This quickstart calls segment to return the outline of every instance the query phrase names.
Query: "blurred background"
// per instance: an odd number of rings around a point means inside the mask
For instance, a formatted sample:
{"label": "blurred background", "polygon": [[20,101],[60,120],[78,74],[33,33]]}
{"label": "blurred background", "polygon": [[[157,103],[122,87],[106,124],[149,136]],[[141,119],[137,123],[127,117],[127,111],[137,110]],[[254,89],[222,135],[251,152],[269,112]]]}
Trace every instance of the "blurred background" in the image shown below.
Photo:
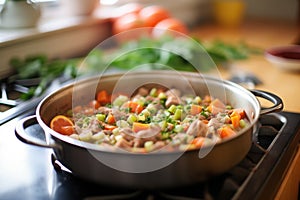
{"label": "blurred background", "polygon": [[[3,59],[0,62],[1,67],[0,71],[9,72],[8,61],[12,56],[17,55],[24,56],[25,54],[36,53],[44,51],[51,57],[71,57],[82,55],[87,52],[94,46],[108,36],[103,21],[117,17],[120,13],[129,11],[117,9],[123,5],[136,3],[142,6],[158,5],[168,10],[171,16],[182,21],[191,30],[198,28],[205,25],[220,25],[231,29],[239,27],[244,23],[248,21],[267,22],[286,24],[300,25],[299,14],[299,0],[289,0],[285,1],[277,0],[267,0],[263,1],[255,0],[180,0],[175,2],[171,0],[158,1],[140,0],[72,0],[32,0],[30,4],[35,6],[35,13],[29,11],[24,13],[16,10],[4,8],[3,6],[6,1],[9,6],[14,3],[20,3],[20,0],[0,0],[1,13],[0,32],[0,54]],[[82,38],[76,41],[77,45],[72,42],[68,42],[63,36],[66,31],[76,36],[75,29],[82,32],[88,31],[87,27],[98,30],[92,32],[88,40]],[[48,44],[47,39],[51,40],[55,35],[55,51],[53,45]],[[24,42],[31,41],[30,46],[40,44],[33,48],[28,48]],[[298,40],[297,35],[289,36],[292,41]],[[96,33],[99,29],[99,23],[102,23],[102,33]],[[42,36],[44,40],[42,42],[39,40]],[[38,41],[42,43],[34,43]],[[60,42],[60,37],[63,42]]]}
{"label": "blurred background", "polygon": [[[14,129],[17,120],[35,112],[35,108],[45,95],[73,81],[83,60],[88,56],[84,64],[92,66],[94,70],[101,71],[105,65],[111,64],[119,70],[127,70],[147,62],[164,62],[176,69],[193,71],[181,55],[187,55],[201,62],[201,56],[190,43],[172,38],[157,40],[164,30],[172,30],[195,39],[209,55],[217,66],[218,74],[221,78],[235,82],[249,89],[259,89],[272,92],[282,98],[284,103],[284,112],[278,115],[279,123],[275,121],[276,133],[268,132],[262,138],[267,135],[272,137],[270,148],[261,150],[263,158],[269,156],[277,162],[265,163],[269,170],[255,165],[250,177],[242,175],[248,183],[254,183],[252,187],[236,186],[231,181],[227,181],[236,188],[237,193],[245,189],[262,189],[261,193],[269,198],[258,198],[258,192],[248,192],[244,199],[274,199],[299,199],[300,165],[299,137],[300,99],[299,87],[300,79],[300,0],[153,0],[0,0],[0,81],[1,85],[0,114],[1,135],[0,146],[0,179],[3,180],[0,189],[0,199],[52,199],[55,186],[67,196],[82,195],[77,190],[82,187],[69,187],[52,177],[57,174],[50,163],[50,154],[42,149],[23,144],[15,138]],[[123,58],[110,63],[113,52],[94,51],[99,43],[104,47],[112,45],[104,42],[111,38],[117,38],[112,43],[121,46],[113,48],[117,54],[145,45],[152,45],[156,48],[165,47],[179,54],[160,54],[155,51],[148,51],[144,54],[137,52],[131,57],[129,53]],[[147,32],[151,37],[141,41],[138,32],[126,32],[142,27],[150,27],[160,31]],[[261,185],[256,185],[258,179],[250,179],[257,170]],[[271,153],[270,149],[275,142],[276,148]],[[270,102],[261,101],[262,105],[270,105]],[[58,199],[62,199],[61,193],[57,192]],[[295,135],[294,139],[289,139],[288,135]],[[282,141],[286,141],[289,145],[284,146]],[[130,43],[132,39],[136,39],[136,43]],[[290,159],[283,157],[288,153]],[[280,133],[282,126],[285,132]],[[235,171],[243,172],[244,168]],[[263,163],[259,159],[256,163]],[[95,189],[99,193],[99,186]],[[288,114],[290,118],[283,117]],[[207,187],[201,187],[206,191]]]}
{"label": "blurred background", "polygon": [[[175,2],[171,0],[158,1],[140,0],[131,1],[121,0],[118,1],[102,0],[103,4],[107,5],[115,2],[114,6],[115,5],[123,4],[131,2],[136,2],[147,5],[155,4],[164,6],[171,11],[173,15],[181,19],[186,23],[192,25],[198,24],[200,22],[205,22],[213,20],[214,16],[213,4],[215,4],[216,0],[180,0]],[[299,20],[299,0],[289,0],[285,1],[277,0],[267,0],[263,1],[255,0],[234,0],[233,2],[237,3],[241,3],[245,5],[245,18],[251,19],[252,18],[260,18],[278,20],[285,20],[295,22]],[[229,3],[233,0],[217,0],[217,2]],[[225,12],[225,10],[222,11]]]}

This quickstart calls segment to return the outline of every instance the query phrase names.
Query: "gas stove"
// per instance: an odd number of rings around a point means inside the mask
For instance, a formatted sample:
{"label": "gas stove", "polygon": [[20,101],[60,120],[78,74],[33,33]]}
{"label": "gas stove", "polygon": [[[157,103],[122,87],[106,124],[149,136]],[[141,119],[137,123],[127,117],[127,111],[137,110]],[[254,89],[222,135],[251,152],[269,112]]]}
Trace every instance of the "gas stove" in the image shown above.
{"label": "gas stove", "polygon": [[[273,199],[297,150],[300,139],[300,113],[281,112],[261,116],[253,137],[252,147],[246,157],[237,165],[227,172],[219,176],[214,177],[207,181],[184,187],[152,191],[150,190],[138,190],[123,188],[118,188],[87,182],[76,177],[55,158],[52,150],[33,146],[22,143],[15,137],[14,130],[17,121],[29,115],[33,115],[37,105],[47,94],[69,82],[65,80],[57,79],[50,84],[47,91],[43,95],[31,99],[27,101],[20,100],[20,95],[28,90],[30,86],[23,83],[17,82],[10,83],[6,81],[1,83],[0,116],[0,156],[1,160],[0,165],[0,199],[62,199],[66,200],[87,199],[93,200],[100,199],[207,199]],[[27,128],[27,132],[35,135],[42,140],[45,139],[41,128],[37,123]]]}
{"label": "gas stove", "polygon": [[[56,160],[52,153],[51,158],[52,164],[56,172],[56,178],[62,184],[55,190],[60,190],[60,196],[63,193],[71,199],[82,199],[86,198],[105,199],[196,199],[262,199],[272,199],[276,192],[293,156],[300,137],[299,122],[300,124],[300,115],[284,112],[279,114],[273,114],[265,115],[260,117],[257,130],[253,137],[253,141],[252,146],[249,152],[242,162],[227,172],[221,175],[204,182],[188,186],[157,191],[129,190],[122,188],[112,188],[105,186],[97,185],[80,180],[73,176],[71,172]],[[79,196],[71,194],[73,190],[80,191]]]}
{"label": "gas stove", "polygon": [[40,82],[39,78],[26,79],[20,80],[16,80],[8,78],[9,79],[4,79],[0,81],[1,88],[0,105],[0,125],[1,125],[13,118],[18,116],[31,109],[34,109],[37,105],[46,95],[59,88],[66,84],[70,83],[73,80],[68,77],[62,76],[56,79],[55,79],[50,83],[48,84],[47,89],[40,95],[35,96],[27,100],[22,100],[22,95],[27,93],[33,87],[37,87]]}
{"label": "gas stove", "polygon": [[[151,191],[145,190],[138,190],[123,188],[116,188],[104,185],[99,185],[82,180],[76,177],[56,159],[51,149],[46,149],[25,144],[19,141],[15,136],[14,131],[14,127],[17,121],[28,115],[34,114],[34,109],[29,109],[28,111],[2,124],[0,132],[1,136],[0,145],[0,180],[0,199],[62,199],[66,200],[70,199],[74,200],[79,199],[188,199],[272,199],[276,193],[293,158],[297,150],[297,146],[300,139],[300,114],[287,112],[264,115],[260,117],[257,130],[253,135],[253,143],[249,152],[242,162],[227,172],[210,180],[185,187]],[[41,127],[36,124],[27,128],[29,133],[39,136],[44,140]]]}

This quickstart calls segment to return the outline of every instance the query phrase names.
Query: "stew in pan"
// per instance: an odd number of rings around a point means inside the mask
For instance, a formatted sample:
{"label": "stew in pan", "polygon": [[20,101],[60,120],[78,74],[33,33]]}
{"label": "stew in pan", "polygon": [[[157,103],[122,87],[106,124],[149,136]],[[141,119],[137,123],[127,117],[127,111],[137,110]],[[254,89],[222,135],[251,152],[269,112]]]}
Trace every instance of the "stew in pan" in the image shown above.
{"label": "stew in pan", "polygon": [[192,95],[181,94],[180,90],[174,89],[167,90],[156,88],[149,88],[141,87],[136,94],[131,97],[123,94],[115,95],[108,94],[106,90],[102,90],[97,94],[95,99],[87,105],[78,106],[67,112],[60,115],[55,116],[51,121],[50,127],[57,132],[82,141],[105,146],[112,148],[121,148],[131,152],[147,153],[158,150],[169,151],[176,149],[182,150],[193,149],[218,142],[226,138],[236,135],[241,130],[250,124],[243,108],[235,108],[216,98],[207,95],[203,97]]}

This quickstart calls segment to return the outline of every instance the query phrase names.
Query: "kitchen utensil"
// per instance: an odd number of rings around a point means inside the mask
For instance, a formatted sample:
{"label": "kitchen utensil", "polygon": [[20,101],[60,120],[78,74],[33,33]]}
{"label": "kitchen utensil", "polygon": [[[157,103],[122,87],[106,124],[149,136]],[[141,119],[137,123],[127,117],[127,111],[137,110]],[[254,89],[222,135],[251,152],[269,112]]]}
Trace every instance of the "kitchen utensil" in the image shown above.
{"label": "kitchen utensil", "polygon": [[[252,133],[259,116],[264,114],[281,110],[283,106],[282,100],[274,94],[257,90],[249,91],[235,83],[193,73],[168,71],[148,71],[146,72],[134,72],[126,75],[122,74],[105,75],[100,78],[94,77],[71,84],[62,88],[46,97],[39,105],[36,110],[36,115],[24,119],[19,122],[16,128],[16,135],[21,141],[38,146],[52,148],[58,160],[75,175],[87,180],[107,185],[135,188],[150,189],[174,187],[178,186],[187,185],[197,182],[206,180],[214,176],[225,172],[241,161],[245,156],[249,150],[252,142]],[[183,91],[187,91],[191,88],[197,94],[202,96],[207,94],[211,94],[217,98],[224,99],[234,107],[244,108],[250,121],[250,125],[235,136],[224,140],[218,143],[213,146],[209,145],[200,149],[184,151],[164,152],[157,152],[145,154],[124,152],[114,152],[96,145],[79,141],[60,134],[50,129],[49,124],[52,118],[58,114],[66,111],[71,108],[73,103],[77,100],[90,101],[89,94],[95,87],[97,92],[102,89],[112,92],[118,89],[125,90],[129,88],[135,88],[148,83],[159,84],[170,87],[175,87]],[[38,123],[44,129],[47,142],[40,141],[33,137],[25,131],[25,127]],[[268,108],[261,108],[256,96],[264,98],[274,103],[274,105]]]}

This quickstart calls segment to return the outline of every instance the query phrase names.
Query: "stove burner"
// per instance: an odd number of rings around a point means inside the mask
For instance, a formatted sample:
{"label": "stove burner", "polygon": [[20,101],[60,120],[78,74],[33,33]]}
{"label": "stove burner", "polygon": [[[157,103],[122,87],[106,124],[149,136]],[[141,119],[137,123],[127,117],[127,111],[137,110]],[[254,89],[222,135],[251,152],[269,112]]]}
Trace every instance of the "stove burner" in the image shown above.
{"label": "stove burner", "polygon": [[1,84],[1,88],[0,109],[0,125],[1,125],[19,115],[34,108],[34,107],[38,105],[38,104],[42,98],[43,97],[36,98],[26,101],[21,100],[20,98],[21,94],[26,92],[29,88],[19,85],[11,85],[7,83],[3,82]]}
{"label": "stove burner", "polygon": [[21,93],[20,92],[16,90],[11,90],[13,89],[9,88],[7,83],[3,82],[1,84],[1,90],[0,107],[0,112],[4,112],[8,110],[13,107],[17,106],[20,102],[20,100],[19,98]]}
{"label": "stove burner", "polygon": [[[276,157],[274,158],[273,152],[282,141],[279,136],[283,133],[283,129],[287,123],[286,118],[278,114],[268,114],[260,117],[258,129],[254,135],[254,139],[250,150],[244,160],[227,172],[219,176],[213,178],[205,182],[195,184],[191,186],[155,191],[132,190],[123,188],[114,188],[93,183],[86,182],[76,177],[56,159],[53,154],[51,160],[57,175],[62,180],[60,185],[64,185],[67,187],[76,187],[76,188],[84,191],[78,193],[82,195],[80,198],[89,199],[158,199],[181,199],[185,200],[200,199],[249,199],[249,194],[253,195],[259,192],[259,187],[262,187],[266,182],[265,177],[270,173],[270,166],[275,166]],[[264,167],[268,165],[268,170]],[[76,199],[74,196],[72,199]]]}
{"label": "stove burner", "polygon": [[6,84],[2,83],[1,86],[1,95],[0,104],[4,104],[10,106],[14,106],[18,105],[18,100],[16,100],[8,99],[6,88]]}
{"label": "stove burner", "polygon": [[46,91],[42,95],[32,98],[28,100],[22,100],[21,95],[28,93],[31,89],[31,87],[35,87],[39,85],[40,81],[40,78],[36,78],[19,80],[11,80],[5,79],[1,81],[1,86],[0,109],[0,125],[1,125],[13,118],[32,109],[34,109],[43,98],[52,91],[59,88],[65,84],[69,83],[72,81],[70,78],[62,76],[55,79],[50,83]]}

